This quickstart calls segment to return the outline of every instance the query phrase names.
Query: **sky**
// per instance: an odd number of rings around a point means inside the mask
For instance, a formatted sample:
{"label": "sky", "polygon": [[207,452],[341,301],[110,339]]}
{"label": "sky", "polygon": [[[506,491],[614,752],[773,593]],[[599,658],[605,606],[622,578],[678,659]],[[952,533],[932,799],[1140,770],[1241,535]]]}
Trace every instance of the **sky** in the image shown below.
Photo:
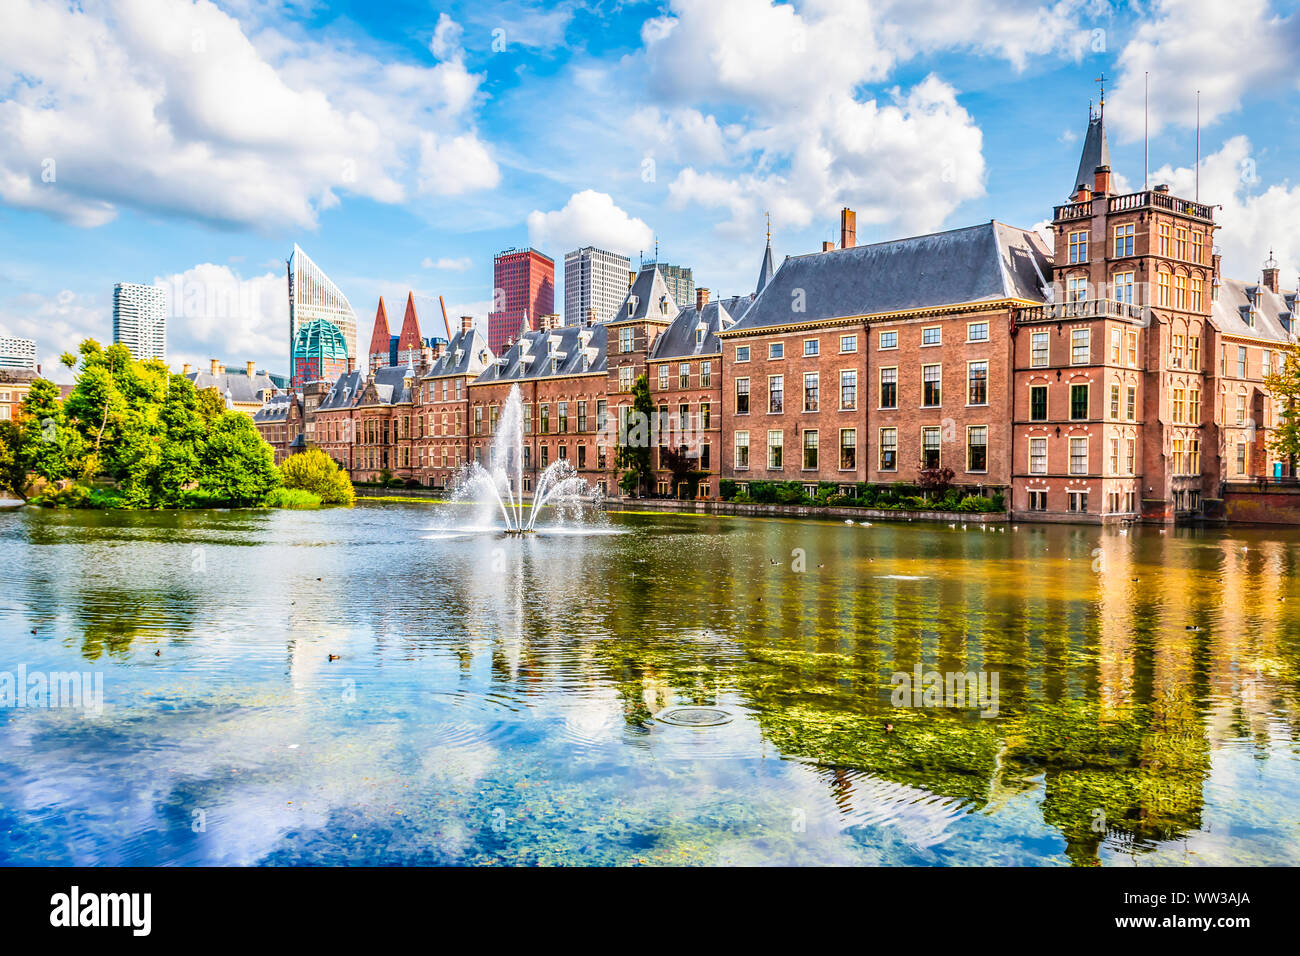
{"label": "sky", "polygon": [[1144,83],[1149,76],[1149,182],[1195,195],[1197,90],[1200,114],[1199,198],[1215,205],[1225,273],[1252,279],[1272,249],[1290,289],[1300,273],[1300,178],[1300,90],[1291,63],[1300,33],[1295,5],[1256,0],[1155,0],[1149,3],[1003,0],[715,0],[422,3],[222,2],[171,0],[0,1],[0,334],[34,338],[46,373],[85,336],[111,342],[111,288],[119,280],[168,285],[168,363],[220,361],[287,372],[288,328],[284,262],[296,241],[340,287],[357,313],[359,348],[364,354],[380,294],[396,327],[407,291],[445,299],[450,314],[485,317],[491,305],[493,253],[530,244],[556,259],[557,311],[562,311],[563,253],[585,244],[629,254],[688,266],[715,297],[754,291],[769,213],[776,262],[838,238],[838,209],[855,208],[859,244],[994,220],[1040,229],[1070,192],[1088,116],[1103,73],[1112,161],[1121,189],[1143,187]]}

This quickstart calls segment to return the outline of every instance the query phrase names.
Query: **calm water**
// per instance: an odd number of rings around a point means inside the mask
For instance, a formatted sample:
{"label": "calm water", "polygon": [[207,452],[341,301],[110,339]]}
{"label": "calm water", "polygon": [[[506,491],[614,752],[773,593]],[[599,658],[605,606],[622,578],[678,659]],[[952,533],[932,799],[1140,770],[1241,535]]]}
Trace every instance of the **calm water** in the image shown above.
{"label": "calm water", "polygon": [[[133,514],[22,512],[0,515],[0,673],[82,671],[103,676],[103,712],[33,706],[0,708],[0,864],[594,863],[971,864],[1300,864],[1300,762],[1297,757],[1300,532],[1009,527],[1003,532],[906,524],[857,525],[684,516],[610,515],[599,535],[443,535],[433,506],[392,503],[344,511]],[[895,706],[891,675],[923,671],[997,674],[996,716],[970,706]],[[655,716],[681,705],[705,705],[732,719],[718,726],[677,726]]]}

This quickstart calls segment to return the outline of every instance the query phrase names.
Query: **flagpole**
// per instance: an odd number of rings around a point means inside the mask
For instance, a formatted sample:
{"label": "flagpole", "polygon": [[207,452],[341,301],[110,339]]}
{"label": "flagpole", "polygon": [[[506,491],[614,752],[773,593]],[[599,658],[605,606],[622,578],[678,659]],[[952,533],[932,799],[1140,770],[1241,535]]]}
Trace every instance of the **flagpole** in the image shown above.
{"label": "flagpole", "polygon": [[1149,181],[1149,70],[1144,75],[1144,192],[1148,189]]}
{"label": "flagpole", "polygon": [[1196,153],[1195,176],[1195,200],[1199,203],[1199,148],[1200,126],[1200,91],[1196,90]]}

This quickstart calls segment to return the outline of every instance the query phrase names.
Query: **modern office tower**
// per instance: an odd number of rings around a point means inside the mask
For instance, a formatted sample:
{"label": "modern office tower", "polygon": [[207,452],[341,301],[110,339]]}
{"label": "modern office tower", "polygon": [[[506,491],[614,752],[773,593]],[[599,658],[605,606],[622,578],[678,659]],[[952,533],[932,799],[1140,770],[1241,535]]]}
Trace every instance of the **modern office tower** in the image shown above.
{"label": "modern office tower", "polygon": [[117,283],[114,288],[113,309],[113,342],[127,346],[134,359],[141,360],[153,358],[166,362],[166,320],[165,291],[164,287],[129,283]]}
{"label": "modern office tower", "polygon": [[0,368],[21,369],[36,371],[36,345],[35,340],[15,337],[0,337]]}
{"label": "modern office tower", "polygon": [[342,333],[335,324],[317,318],[299,327],[293,346],[291,361],[293,369],[292,387],[299,390],[308,382],[322,380],[333,381],[349,370],[347,348]]}
{"label": "modern office tower", "polygon": [[299,329],[320,319],[334,325],[340,332],[346,347],[346,358],[357,358],[357,321],[356,316],[346,297],[296,243],[287,263],[289,310],[290,377],[296,383],[300,377],[293,364]]}
{"label": "modern office tower", "polygon": [[588,246],[567,253],[564,262],[565,299],[564,318],[566,326],[581,324],[593,311],[597,321],[606,321],[614,315],[627,293],[627,275],[630,270],[630,259],[616,253]]}
{"label": "modern office tower", "polygon": [[660,272],[675,302],[684,308],[695,301],[695,286],[691,268],[661,263],[648,263],[644,265],[657,265]]}
{"label": "modern office tower", "polygon": [[504,353],[506,343],[518,339],[526,321],[528,329],[535,329],[538,316],[554,313],[554,260],[535,249],[508,249],[494,257],[493,311],[489,314],[488,331],[489,348],[496,354]]}

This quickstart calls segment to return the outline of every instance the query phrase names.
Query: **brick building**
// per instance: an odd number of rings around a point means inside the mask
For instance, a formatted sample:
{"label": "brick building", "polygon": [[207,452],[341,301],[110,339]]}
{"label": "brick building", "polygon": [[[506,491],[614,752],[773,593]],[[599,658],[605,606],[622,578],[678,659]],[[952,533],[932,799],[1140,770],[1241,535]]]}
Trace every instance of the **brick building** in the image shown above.
{"label": "brick building", "polygon": [[452,487],[457,471],[466,463],[468,451],[470,403],[469,385],[494,361],[485,339],[473,326],[471,316],[461,318],[461,328],[451,339],[446,349],[431,351],[432,364],[421,376],[416,397],[417,453],[416,476],[426,486],[443,489]]}
{"label": "brick building", "polygon": [[488,344],[495,354],[503,354],[508,345],[519,338],[521,330],[535,330],[538,317],[554,313],[554,260],[535,249],[511,249],[494,256],[494,311],[488,316]]}

